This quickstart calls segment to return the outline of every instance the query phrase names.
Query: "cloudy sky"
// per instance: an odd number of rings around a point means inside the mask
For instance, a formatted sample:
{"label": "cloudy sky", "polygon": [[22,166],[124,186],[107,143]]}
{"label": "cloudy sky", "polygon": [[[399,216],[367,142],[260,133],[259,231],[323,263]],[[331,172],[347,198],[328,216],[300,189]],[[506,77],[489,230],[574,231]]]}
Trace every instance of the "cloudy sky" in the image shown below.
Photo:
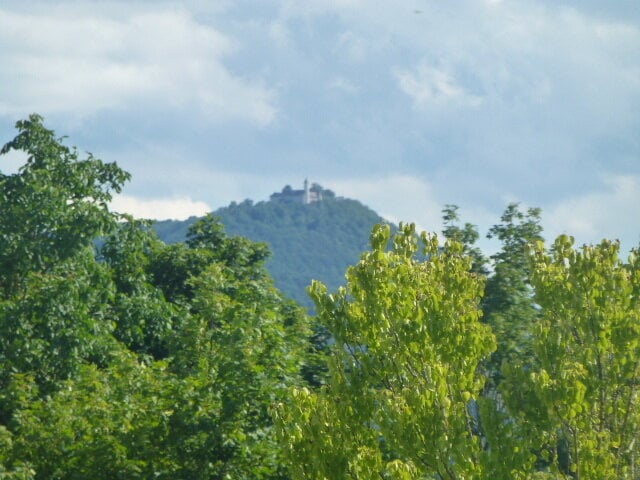
{"label": "cloudy sky", "polygon": [[[183,218],[248,198],[259,202],[288,183],[298,189],[306,177],[346,197],[356,198],[391,220],[413,221],[426,230],[439,230],[442,205],[459,204],[463,218],[479,225],[482,231],[497,222],[505,206],[511,201],[542,208],[547,237],[569,232],[581,242],[597,242],[601,237],[620,238],[627,249],[640,241],[640,11],[637,0],[336,0],[50,1],[4,0],[0,6],[0,143],[13,138],[15,121],[35,111],[43,115],[49,127],[105,161],[116,161],[134,177],[114,206],[148,218]],[[19,157],[0,158],[0,171],[9,172],[21,162]]]}

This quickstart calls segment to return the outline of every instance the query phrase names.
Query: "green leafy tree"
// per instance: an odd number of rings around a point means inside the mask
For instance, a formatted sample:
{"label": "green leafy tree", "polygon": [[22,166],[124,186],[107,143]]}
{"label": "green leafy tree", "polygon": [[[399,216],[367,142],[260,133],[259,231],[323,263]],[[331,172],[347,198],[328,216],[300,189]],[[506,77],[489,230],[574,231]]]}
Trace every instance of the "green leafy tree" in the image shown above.
{"label": "green leafy tree", "polygon": [[35,477],[35,472],[33,469],[19,461],[14,465],[9,466],[9,464],[13,450],[13,434],[4,426],[0,424],[0,479],[5,480],[33,480]]}
{"label": "green leafy tree", "polygon": [[[537,424],[516,423],[514,417],[518,411],[507,408],[504,397],[514,391],[526,397],[530,394],[520,380],[513,377],[513,365],[517,363],[525,371],[530,371],[536,361],[531,342],[533,330],[540,315],[539,307],[535,305],[533,288],[531,284],[531,265],[527,250],[531,243],[541,240],[540,209],[531,208],[523,213],[517,204],[509,204],[501,217],[501,223],[494,225],[486,237],[498,239],[502,245],[500,250],[490,257],[492,271],[487,278],[482,306],[484,322],[491,326],[497,340],[497,348],[482,366],[482,370],[488,377],[477,412],[479,427],[486,448],[484,456],[487,478],[528,478],[533,472],[547,464],[542,454],[549,444],[542,438],[537,436],[540,432]],[[508,372],[505,378],[505,366]]]}
{"label": "green leafy tree", "polygon": [[303,311],[280,295],[264,269],[267,246],[227,235],[218,220],[210,217],[194,225],[187,243],[168,247],[157,239],[146,223],[109,213],[105,204],[128,176],[115,166],[93,159],[79,160],[76,151],[63,146],[35,115],[17,125],[21,134],[3,150],[18,149],[29,153],[27,163],[16,175],[0,177],[0,205],[2,209],[0,264],[8,266],[0,275],[0,478],[119,478],[216,479],[231,478],[286,479],[268,406],[283,399],[287,386],[301,384],[300,372],[308,339],[307,318]]}
{"label": "green leafy tree", "polygon": [[470,411],[483,386],[483,378],[477,373],[478,365],[496,346],[488,327],[480,322],[479,301],[483,286],[483,278],[470,273],[471,261],[459,243],[449,241],[442,250],[435,236],[421,235],[427,262],[415,260],[418,247],[413,225],[403,226],[393,240],[393,250],[386,252],[390,236],[389,226],[377,226],[372,233],[372,251],[364,254],[359,264],[347,270],[347,286],[330,295],[321,283],[314,283],[310,290],[318,309],[318,315],[335,340],[331,350],[328,384],[314,392],[301,388],[292,389],[290,400],[280,405],[274,412],[281,440],[287,452],[291,476],[295,479],[378,478],[483,478],[482,451],[479,437],[474,434],[474,420]]}
{"label": "green leafy tree", "polygon": [[116,347],[111,335],[112,327],[109,312],[109,305],[113,293],[106,269],[93,260],[92,252],[87,251],[83,257],[78,255],[72,260],[68,260],[53,268],[46,274],[30,273],[24,282],[24,294],[17,298],[0,302],[0,385],[5,388],[14,373],[28,373],[34,376],[44,395],[57,387],[58,382],[73,376],[83,362],[104,363],[107,352]]}
{"label": "green leafy tree", "polygon": [[486,366],[490,381],[487,386],[494,391],[502,379],[501,367],[504,363],[519,358],[532,356],[530,341],[532,331],[539,314],[533,299],[533,291],[530,281],[531,270],[526,248],[532,243],[541,240],[540,210],[533,207],[522,213],[517,204],[509,204],[501,218],[501,223],[494,226],[489,231],[488,238],[495,238],[501,242],[502,246],[498,252],[491,256],[493,271],[487,280],[482,307],[484,319],[491,327],[497,338],[498,346]]}
{"label": "green leafy tree", "polygon": [[[275,288],[264,267],[264,261],[268,253],[266,247],[238,237],[228,237],[217,219],[210,216],[195,224],[190,230],[187,243],[189,252],[198,252],[214,261],[201,270],[192,270],[186,283],[189,288],[191,314],[181,330],[177,332],[172,353],[174,370],[180,375],[205,376],[211,391],[215,393],[220,409],[204,419],[205,423],[194,428],[205,430],[217,425],[194,446],[210,463],[213,456],[212,478],[285,478],[281,450],[275,439],[272,420],[268,409],[271,404],[284,398],[287,386],[300,384],[304,356],[308,341],[308,319],[303,310],[284,298]],[[201,465],[193,470],[194,474],[205,467]]]}
{"label": "green leafy tree", "polygon": [[19,292],[29,272],[44,272],[63,261],[72,257],[79,251],[88,246],[99,236],[109,231],[115,224],[115,216],[108,211],[107,205],[113,192],[119,192],[130,176],[114,163],[104,163],[90,154],[86,159],[80,159],[76,149],[67,147],[56,138],[54,132],[45,128],[41,117],[34,114],[26,120],[17,122],[18,135],[2,147],[0,155],[16,150],[27,154],[27,161],[16,174],[8,175],[0,174],[0,223],[2,230],[0,237],[0,294],[6,298]]}
{"label": "green leafy tree", "polygon": [[[383,221],[376,213],[354,200],[337,197],[330,191],[322,189],[322,201],[305,205],[299,202],[274,199],[269,201],[255,203],[248,200],[215,210],[214,215],[219,216],[229,235],[240,235],[256,242],[266,242],[273,254],[266,262],[267,269],[274,278],[277,287],[302,305],[310,308],[314,305],[304,290],[313,278],[321,279],[330,288],[336,288],[344,282],[344,272],[349,265],[358,261],[360,253],[368,247],[368,239],[372,226]],[[158,221],[154,227],[163,241],[170,243],[185,241],[188,227],[196,222],[197,217],[182,221]]]}
{"label": "green leafy tree", "polygon": [[189,227],[186,242],[162,247],[156,250],[148,267],[153,283],[163,291],[167,299],[176,303],[189,303],[193,297],[193,286],[188,282],[191,278],[196,277],[210,265],[214,263],[225,265],[236,278],[242,278],[246,280],[267,278],[264,262],[270,255],[266,244],[253,242],[242,237],[228,237],[219,218],[209,215],[199,220]]}
{"label": "green leafy tree", "polygon": [[468,222],[461,226],[459,224],[460,219],[458,213],[459,207],[455,205],[447,204],[442,211],[444,225],[443,236],[448,240],[457,242],[463,244],[464,252],[472,258],[472,266],[471,271],[483,275],[487,275],[488,271],[486,267],[487,260],[484,256],[479,248],[474,245],[479,238],[479,234],[476,226]]}
{"label": "green leafy tree", "polygon": [[7,466],[29,465],[39,478],[119,478],[214,479],[233,478],[286,479],[280,447],[276,441],[269,409],[272,403],[283,400],[288,386],[301,383],[300,373],[307,336],[306,317],[300,308],[285,302],[267,279],[249,282],[237,279],[228,266],[214,263],[188,281],[193,286],[192,311],[175,330],[166,361],[155,361],[147,356],[141,359],[125,351],[114,351],[102,369],[91,365],[80,366],[74,377],[60,383],[57,390],[46,396],[40,395],[31,375],[15,375],[7,393],[14,413],[10,425],[13,432],[13,453]]}
{"label": "green leafy tree", "polygon": [[[165,297],[165,292],[153,282],[152,262],[156,257],[156,253],[163,250],[165,246],[157,237],[147,222],[125,217],[126,221],[120,223],[118,227],[106,237],[100,251],[100,258],[107,264],[116,290],[111,309],[115,327],[113,335],[129,349],[137,353],[150,355],[157,359],[165,358],[168,354],[168,345],[183,317],[188,314],[183,306],[175,304]],[[182,284],[187,280],[183,277]]]}
{"label": "green leafy tree", "polygon": [[[308,334],[306,316],[300,308],[283,299],[269,280],[251,281],[240,280],[225,266],[214,264],[191,282],[195,289],[192,304],[194,312],[178,340],[180,348],[174,352],[175,366],[180,375],[206,376],[209,389],[215,394],[221,408],[205,419],[206,423],[196,427],[208,433],[197,446],[208,463],[215,459],[214,478],[285,478],[280,448],[276,441],[269,409],[271,404],[284,398],[288,386],[302,384],[300,375]],[[198,416],[185,418],[198,425]]]}
{"label": "green leafy tree", "polygon": [[29,465],[36,473],[36,478],[63,479],[79,479],[83,478],[112,479],[180,478],[172,476],[180,469],[168,452],[173,440],[169,435],[179,390],[184,385],[168,374],[164,363],[141,364],[132,354],[115,354],[105,370],[89,365],[84,366],[76,377],[65,382],[60,389],[50,396],[42,397],[31,392],[33,387],[28,376],[16,376],[13,391],[22,392],[11,426],[14,431],[13,460]]}
{"label": "green leafy tree", "polygon": [[578,250],[573,247],[573,238],[561,235],[547,254],[541,241],[532,251],[533,270],[531,280],[536,292],[536,302],[542,307],[542,315],[534,330],[532,342],[537,361],[536,368],[532,371],[522,368],[522,362],[510,369],[511,384],[507,396],[511,410],[518,413],[522,425],[535,424],[538,431],[533,431],[533,442],[544,442],[555,447],[546,452],[550,472],[557,478],[594,479],[635,479],[640,473],[640,447],[637,442],[640,425],[640,398],[638,394],[638,379],[640,375],[640,264],[636,250],[626,265],[619,259],[619,243],[606,241],[594,246],[585,246]]}
{"label": "green leafy tree", "polygon": [[[106,208],[112,192],[118,192],[129,176],[113,163],[106,164],[90,155],[81,161],[77,151],[62,144],[52,131],[44,128],[41,116],[31,115],[28,120],[17,122],[18,135],[0,150],[1,155],[16,150],[27,154],[26,163],[14,174],[0,176],[0,388],[5,388],[13,374],[24,373],[33,375],[43,394],[50,393],[59,381],[70,378],[83,362],[103,363],[105,352],[115,347],[110,334],[112,328],[108,307],[114,291],[105,267],[95,262],[93,244],[96,237],[115,228],[117,218]],[[11,413],[0,399],[0,421],[5,423]]]}

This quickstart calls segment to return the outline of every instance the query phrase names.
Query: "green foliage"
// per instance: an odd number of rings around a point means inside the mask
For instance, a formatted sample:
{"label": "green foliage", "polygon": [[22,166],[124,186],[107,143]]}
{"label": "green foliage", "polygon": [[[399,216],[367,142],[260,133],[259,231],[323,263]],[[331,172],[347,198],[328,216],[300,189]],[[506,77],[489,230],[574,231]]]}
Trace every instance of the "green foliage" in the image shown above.
{"label": "green foliage", "polygon": [[84,254],[63,262],[46,273],[35,272],[28,274],[23,282],[23,294],[0,303],[0,386],[6,386],[13,373],[31,373],[44,393],[51,391],[59,381],[72,377],[82,363],[89,361],[103,364],[106,352],[115,347],[111,335],[112,327],[108,306],[113,293],[106,269],[94,261],[91,250],[85,250]]}
{"label": "green foliage", "polygon": [[460,219],[458,214],[459,206],[448,204],[442,209],[444,227],[443,232],[443,236],[448,240],[457,242],[463,244],[464,252],[472,258],[472,264],[471,271],[480,274],[487,275],[488,273],[486,266],[487,261],[478,247],[473,246],[479,238],[479,234],[476,227],[470,223],[465,223],[464,227],[460,227],[458,223]]}
{"label": "green foliage", "polygon": [[[234,203],[213,213],[223,222],[229,234],[242,236],[257,242],[266,242],[273,254],[266,265],[278,288],[302,305],[312,308],[312,303],[304,290],[314,279],[320,279],[333,290],[344,283],[344,273],[349,265],[357,262],[360,253],[368,247],[368,239],[371,228],[382,220],[377,214],[356,201],[336,197],[327,190],[323,190],[323,201],[305,205],[299,202],[273,201],[254,203],[248,200],[239,204]],[[157,222],[154,226],[160,237],[167,243],[185,241],[187,230],[197,219],[192,218],[183,222],[173,221]]]}
{"label": "green foliage", "polygon": [[0,274],[0,478],[119,478],[216,479],[231,478],[284,479],[281,457],[268,408],[271,403],[283,400],[287,386],[298,385],[309,334],[307,317],[300,308],[281,297],[264,269],[267,247],[242,238],[227,236],[218,220],[210,216],[192,226],[187,243],[168,246],[161,242],[145,222],[111,214],[106,206],[111,190],[118,191],[128,174],[94,159],[78,160],[76,151],[63,146],[41,123],[41,118],[33,115],[29,121],[17,123],[21,134],[3,150],[22,149],[31,156],[17,175],[0,177],[1,229],[0,261],[8,266]]}
{"label": "green foliage", "polygon": [[[112,316],[115,326],[113,335],[129,349],[137,353],[151,355],[157,359],[165,358],[168,353],[168,344],[181,317],[185,315],[182,307],[168,300],[173,300],[162,288],[153,282],[154,278],[151,272],[158,263],[156,253],[163,250],[164,246],[146,222],[127,218],[106,238],[100,250],[100,257],[108,266],[116,291],[112,304]],[[184,277],[181,284],[187,281]]]}
{"label": "green foliage", "polygon": [[186,244],[193,249],[202,249],[210,251],[217,262],[222,263],[233,269],[237,276],[249,279],[264,277],[263,264],[270,254],[267,244],[254,242],[243,237],[227,237],[219,217],[208,215],[188,228]]}
{"label": "green foliage", "polygon": [[17,122],[18,135],[2,147],[0,154],[5,154],[13,150],[21,151],[27,154],[27,161],[17,174],[9,175],[0,174],[0,224],[4,233],[0,236],[0,293],[6,298],[16,293],[22,286],[29,272],[43,272],[63,261],[72,257],[80,250],[90,245],[96,237],[110,230],[115,224],[115,217],[107,211],[107,203],[111,198],[111,191],[120,192],[123,184],[130,176],[114,163],[106,164],[90,155],[85,160],[79,160],[78,152],[63,145],[55,136],[54,132],[45,128],[39,115],[31,115],[28,120]]}
{"label": "green foliage", "polygon": [[22,459],[27,459],[39,478],[91,478],[102,479],[125,478],[165,478],[176,469],[175,460],[162,454],[172,414],[172,398],[178,385],[166,376],[161,364],[143,365],[132,357],[125,355],[112,359],[107,370],[99,370],[91,366],[84,367],[77,377],[64,383],[54,395],[29,401],[19,408],[12,423],[15,432],[14,451]]}
{"label": "green foliage", "polygon": [[178,339],[179,349],[174,352],[174,366],[181,375],[206,373],[209,386],[216,394],[221,406],[216,418],[210,420],[217,425],[216,436],[211,433],[209,441],[216,441],[217,445],[208,445],[206,451],[217,451],[216,457],[226,461],[220,468],[231,478],[279,478],[283,475],[280,451],[276,444],[268,408],[274,401],[282,401],[288,385],[300,384],[299,372],[308,334],[304,315],[300,309],[284,301],[272,285],[263,281],[246,281],[239,279],[224,266],[215,264],[192,281],[194,288],[193,308],[197,313],[192,316]]}
{"label": "green foliage", "polygon": [[560,236],[548,254],[540,242],[532,252],[533,262],[532,282],[536,291],[536,300],[542,309],[542,317],[535,330],[533,345],[539,366],[528,377],[533,395],[527,400],[545,413],[544,422],[528,409],[523,409],[524,420],[534,420],[546,428],[548,441],[557,446],[558,454],[550,458],[552,469],[564,478],[608,479],[613,478],[637,478],[640,471],[640,447],[636,443],[640,421],[640,403],[637,380],[640,373],[640,263],[635,252],[627,265],[619,259],[619,243],[606,241],[596,246],[585,246],[580,250],[573,249],[573,238]]}
{"label": "green foliage", "polygon": [[[90,156],[82,161],[34,116],[17,124],[19,135],[1,151],[24,150],[29,159],[16,175],[0,175],[0,479],[290,479],[475,479],[632,479],[640,477],[637,438],[640,428],[640,251],[634,251],[626,263],[619,258],[619,244],[609,241],[575,250],[571,237],[560,236],[548,251],[542,243],[538,209],[522,212],[512,203],[488,235],[502,241],[502,249],[492,257],[491,274],[475,244],[479,234],[473,224],[460,225],[456,207],[448,204],[444,210],[446,244],[405,224],[393,237],[389,226],[377,225],[370,236],[371,247],[347,273],[345,286],[332,293],[319,281],[308,289],[319,313],[313,334],[303,309],[282,297],[264,268],[270,254],[265,244],[227,235],[218,217],[208,216],[192,223],[183,243],[164,245],[147,222],[109,213],[107,203],[129,175]],[[286,257],[288,266],[303,273],[302,262],[312,269],[351,242],[352,249],[365,249],[349,235],[369,226],[361,206],[322,191],[325,201],[306,205],[283,201],[235,204],[222,211],[278,235],[288,236],[282,251],[301,251]],[[309,234],[294,234],[286,225],[303,225]]]}
{"label": "green foliage", "polygon": [[390,227],[378,226],[372,234],[372,251],[364,254],[358,265],[348,270],[346,287],[330,295],[324,285],[314,281],[310,291],[316,303],[320,319],[335,338],[331,351],[328,384],[315,393],[305,389],[293,389],[289,402],[281,404],[275,411],[279,432],[288,455],[292,477],[312,479],[359,478],[482,478],[481,449],[479,439],[474,433],[470,406],[482,389],[483,379],[477,373],[478,363],[495,348],[494,339],[487,326],[480,322],[479,300],[483,285],[481,278],[470,273],[471,261],[464,253],[462,244],[448,242],[442,250],[435,236],[422,235],[426,263],[414,259],[418,249],[414,228],[403,226],[393,240],[393,250],[386,252]]}
{"label": "green foliage", "polygon": [[488,277],[482,307],[485,321],[491,326],[498,340],[498,348],[486,366],[490,380],[490,388],[495,388],[502,379],[501,366],[517,358],[532,357],[530,338],[539,313],[533,301],[533,290],[530,283],[530,264],[526,249],[532,242],[541,241],[540,209],[530,208],[526,213],[521,212],[517,204],[509,204],[501,218],[501,223],[491,227],[488,237],[499,239],[503,247],[491,257],[493,269],[493,274]]}

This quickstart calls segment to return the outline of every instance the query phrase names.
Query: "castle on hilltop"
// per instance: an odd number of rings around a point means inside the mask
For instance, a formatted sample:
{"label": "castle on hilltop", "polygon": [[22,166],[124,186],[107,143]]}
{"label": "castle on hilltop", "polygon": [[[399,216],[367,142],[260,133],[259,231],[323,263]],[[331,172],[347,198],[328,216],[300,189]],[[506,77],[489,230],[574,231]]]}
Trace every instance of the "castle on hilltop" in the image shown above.
{"label": "castle on hilltop", "polygon": [[303,190],[294,190],[287,184],[280,193],[273,193],[270,197],[270,201],[281,201],[308,204],[321,201],[323,200],[323,193],[325,192],[319,184],[313,183],[310,187],[308,180],[305,178]]}

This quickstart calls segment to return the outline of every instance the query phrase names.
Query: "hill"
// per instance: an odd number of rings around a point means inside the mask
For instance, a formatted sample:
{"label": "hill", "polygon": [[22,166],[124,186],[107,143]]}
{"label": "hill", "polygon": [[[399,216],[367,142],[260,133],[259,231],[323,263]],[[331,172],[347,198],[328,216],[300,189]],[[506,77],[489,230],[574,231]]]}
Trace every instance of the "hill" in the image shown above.
{"label": "hill", "polygon": [[[384,221],[378,214],[358,201],[335,196],[332,192],[314,184],[307,190],[294,190],[287,186],[279,193],[274,193],[269,200],[256,203],[247,200],[218,209],[213,214],[220,217],[229,235],[240,235],[255,241],[266,242],[273,253],[266,266],[274,279],[277,287],[302,305],[312,306],[305,289],[313,279],[320,280],[333,290],[344,283],[344,275],[347,267],[357,262],[361,253],[369,247],[369,236],[373,225]],[[183,241],[188,227],[196,221],[196,216],[184,221],[169,220],[157,222],[154,227],[161,239],[168,243]]]}

